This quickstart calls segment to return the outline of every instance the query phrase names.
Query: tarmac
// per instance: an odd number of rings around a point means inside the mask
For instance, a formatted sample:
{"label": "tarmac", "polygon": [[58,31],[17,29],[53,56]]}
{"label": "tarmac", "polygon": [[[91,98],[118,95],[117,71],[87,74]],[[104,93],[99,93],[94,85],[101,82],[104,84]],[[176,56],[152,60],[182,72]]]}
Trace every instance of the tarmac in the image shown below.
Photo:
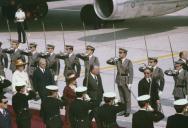
{"label": "tarmac", "polygon": [[[56,46],[55,51],[57,53],[63,50],[63,32],[66,44],[74,45],[75,53],[80,53],[85,51],[85,44],[90,44],[96,48],[95,55],[99,58],[104,91],[114,91],[118,94],[117,86],[114,82],[114,76],[116,72],[116,68],[107,64],[106,61],[110,58],[118,55],[118,48],[121,47],[128,49],[128,58],[132,60],[134,68],[134,81],[132,87],[132,113],[136,112],[139,108],[136,101],[138,84],[139,80],[143,79],[143,74],[138,71],[139,66],[143,65],[143,63],[147,63],[147,56],[145,44],[147,44],[149,57],[150,56],[159,58],[158,66],[165,70],[173,67],[171,52],[169,41],[171,42],[175,60],[178,60],[178,52],[184,50],[188,50],[188,7],[182,10],[165,16],[147,18],[128,20],[105,24],[103,29],[93,30],[87,27],[85,32],[82,23],[79,17],[80,10],[83,5],[92,2],[91,0],[66,0],[68,1],[49,2],[49,11],[47,16],[43,20],[46,30],[46,37],[47,43],[52,43]],[[162,121],[155,123],[155,128],[165,128],[166,126],[167,117],[175,113],[173,106],[173,101],[174,101],[172,93],[174,85],[173,77],[165,76],[165,87],[161,99],[162,106],[165,117]],[[44,33],[40,21],[30,21],[28,24],[28,30],[26,30],[28,42],[36,42],[38,45],[38,51],[45,51],[45,44]],[[5,21],[0,14],[0,38],[3,43],[3,47],[9,47],[10,34],[7,29],[6,21]],[[118,117],[118,124],[122,127],[131,128],[132,114],[128,117]],[[61,69],[58,84],[60,93],[62,93],[65,84],[63,74],[64,63],[61,59]],[[15,29],[15,25],[12,21],[10,24],[11,32],[11,39],[17,39],[17,34]],[[81,60],[82,68],[82,72],[81,76],[78,80],[78,86],[82,86],[84,68],[83,63]],[[39,109],[39,102],[31,101],[31,107]],[[11,72],[7,69],[7,78],[11,80]],[[20,49],[27,49],[27,44],[21,44]],[[64,28],[62,33],[60,23],[62,23]],[[114,23],[115,28],[112,27]],[[115,48],[115,42],[116,44],[116,51]]]}

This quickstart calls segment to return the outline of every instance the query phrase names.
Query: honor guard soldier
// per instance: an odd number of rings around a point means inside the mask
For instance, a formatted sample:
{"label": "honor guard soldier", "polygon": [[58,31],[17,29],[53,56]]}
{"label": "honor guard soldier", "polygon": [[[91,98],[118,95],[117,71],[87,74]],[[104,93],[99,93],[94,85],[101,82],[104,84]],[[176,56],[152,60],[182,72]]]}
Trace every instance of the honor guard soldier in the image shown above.
{"label": "honor guard soldier", "polygon": [[3,70],[8,68],[8,57],[6,53],[4,53],[2,47],[1,49],[2,43],[1,41],[0,44],[0,74],[1,76],[5,76],[5,71]]}
{"label": "honor guard soldier", "polygon": [[[18,42],[22,43],[21,42],[25,43],[26,41],[26,34],[24,30],[24,22],[26,18],[25,13],[19,6],[18,9],[16,13],[15,14],[15,18],[17,26],[18,40]],[[23,40],[21,38],[22,36]]]}
{"label": "honor guard soldier", "polygon": [[152,76],[153,68],[149,67],[145,67],[147,68],[143,69],[144,71],[144,78],[139,81],[138,86],[138,96],[146,95],[150,95],[151,107],[155,110],[156,110],[160,109],[161,105],[160,107],[160,101],[158,93],[159,84],[156,78],[155,80]]}
{"label": "honor guard soldier", "polygon": [[103,94],[104,101],[105,103],[97,109],[97,115],[99,122],[100,125],[97,127],[102,128],[119,128],[117,123],[116,121],[116,117],[117,113],[118,113],[124,110],[126,106],[126,104],[123,104],[119,102],[117,102],[118,100],[114,98],[116,98],[116,94],[113,92],[107,92]]}
{"label": "honor guard soldier", "polygon": [[58,94],[58,87],[55,85],[48,85],[47,87],[46,85],[47,92],[48,90],[48,95],[46,99],[43,102],[42,100],[41,108],[40,112],[43,120],[46,125],[46,128],[62,128],[62,123],[63,125],[60,113],[60,109],[62,109],[64,105],[64,101],[60,99],[59,95]]}
{"label": "honor guard soldier", "polygon": [[175,70],[177,71],[177,75],[174,76],[175,85],[174,88],[173,93],[175,100],[179,99],[186,98],[186,97],[188,94],[188,73],[187,71],[183,69],[183,64],[184,62],[180,60],[179,60],[175,62]]}
{"label": "honor guard soldier", "polygon": [[88,114],[90,110],[94,107],[94,105],[88,101],[87,101],[86,97],[86,93],[87,89],[86,87],[78,87],[75,89],[77,98],[71,103],[69,111],[69,115],[71,126],[71,128],[88,128],[90,127],[89,114]]}
{"label": "honor guard soldier", "polygon": [[30,43],[29,46],[28,63],[27,70],[31,83],[32,83],[33,75],[34,70],[36,69],[38,64],[39,58],[39,54],[36,49],[37,45],[36,43]]}
{"label": "honor guard soldier", "polygon": [[8,87],[11,86],[12,82],[7,79],[6,80],[4,76],[0,76],[0,95],[3,95],[4,93],[4,91],[3,90]]}
{"label": "honor guard soldier", "polygon": [[17,127],[20,128],[31,128],[31,115],[32,117],[30,110],[29,111],[29,106],[28,101],[35,98],[36,96],[36,95],[33,90],[32,92],[31,90],[28,92],[25,87],[26,83],[22,82],[18,82],[15,87],[17,92],[14,96],[13,94],[12,101],[12,103],[13,109],[16,114],[16,119]]}
{"label": "honor guard soldier", "polygon": [[183,65],[183,69],[188,71],[188,51],[181,51],[179,54],[179,60],[183,61],[184,62]]}
{"label": "honor guard soldier", "polygon": [[176,111],[176,114],[173,115],[168,117],[167,122],[166,128],[179,128],[177,127],[183,128],[187,128],[188,124],[188,116],[185,116],[184,113],[186,111],[188,104],[188,103],[187,99],[180,99],[175,101],[174,102],[174,107]]}
{"label": "honor guard soldier", "polygon": [[54,54],[54,50],[55,46],[50,44],[48,44],[47,47],[47,52],[50,54],[48,58],[47,56],[47,65],[49,68],[51,72],[54,79],[54,81],[58,82],[57,81],[60,70],[60,62],[58,58],[57,59],[55,52]]}
{"label": "honor guard soldier", "polygon": [[127,104],[125,110],[124,116],[129,116],[129,115],[131,111],[131,87],[133,80],[133,66],[132,61],[126,58],[127,54],[127,50],[123,48],[119,48],[119,58],[112,58],[107,61],[107,64],[116,65],[117,67],[116,84],[117,82],[120,98],[122,103],[126,103]]}
{"label": "honor guard soldier", "polygon": [[89,73],[89,69],[91,65],[96,65],[100,66],[100,65],[98,57],[97,57],[93,55],[95,50],[95,48],[93,46],[89,45],[87,46],[86,47],[86,53],[77,54],[78,57],[84,61],[85,71],[85,78]]}
{"label": "honor guard soldier", "polygon": [[149,99],[150,101],[150,96],[148,95],[142,95],[137,98],[138,103],[140,107],[140,111],[139,109],[136,113],[133,114],[132,123],[132,128],[154,128],[153,122],[157,122],[163,119],[164,118],[164,114],[158,111],[151,111],[150,108]]}
{"label": "honor guard soldier", "polygon": [[158,58],[156,57],[149,57],[148,59],[149,67],[150,65],[153,69],[152,75],[152,79],[156,81],[159,85],[159,89],[158,87],[159,91],[158,89],[159,96],[161,96],[164,88],[165,82],[163,70],[159,67],[157,66],[158,60]]}
{"label": "honor guard soldier", "polygon": [[12,40],[11,43],[11,51],[13,52],[10,52],[10,58],[11,62],[10,65],[10,69],[12,72],[13,73],[16,69],[16,65],[15,64],[17,59],[22,59],[23,62],[25,62],[25,58],[24,55],[20,54],[22,53],[22,50],[19,49],[19,42],[14,40]]}
{"label": "honor guard soldier", "polygon": [[7,108],[8,106],[8,101],[5,96],[1,95],[0,96],[0,128],[11,128],[11,116]]}
{"label": "honor guard soldier", "polygon": [[71,45],[65,45],[65,53],[60,54],[62,53],[60,53],[58,57],[59,59],[63,59],[65,63],[64,71],[64,75],[66,79],[67,78],[69,73],[72,72],[73,72],[77,75],[75,76],[78,77],[80,76],[81,68],[80,62],[78,57],[75,57],[77,56],[73,53],[74,47]]}

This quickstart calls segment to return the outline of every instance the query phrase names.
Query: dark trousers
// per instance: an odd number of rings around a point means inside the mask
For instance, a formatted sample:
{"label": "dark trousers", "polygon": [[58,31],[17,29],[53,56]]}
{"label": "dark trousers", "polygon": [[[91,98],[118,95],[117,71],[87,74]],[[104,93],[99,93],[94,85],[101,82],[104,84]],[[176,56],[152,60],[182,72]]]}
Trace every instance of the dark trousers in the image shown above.
{"label": "dark trousers", "polygon": [[17,116],[16,118],[17,128],[31,128],[31,119],[30,115],[26,115],[28,116]]}
{"label": "dark trousers", "polygon": [[[26,35],[24,30],[24,26],[22,22],[17,22],[17,28],[18,38],[18,42],[22,42],[22,40],[24,44],[26,41]],[[21,38],[22,36],[23,40]]]}
{"label": "dark trousers", "polygon": [[58,117],[55,117],[47,121],[46,122],[46,128],[62,128],[63,124],[60,116],[56,116]]}

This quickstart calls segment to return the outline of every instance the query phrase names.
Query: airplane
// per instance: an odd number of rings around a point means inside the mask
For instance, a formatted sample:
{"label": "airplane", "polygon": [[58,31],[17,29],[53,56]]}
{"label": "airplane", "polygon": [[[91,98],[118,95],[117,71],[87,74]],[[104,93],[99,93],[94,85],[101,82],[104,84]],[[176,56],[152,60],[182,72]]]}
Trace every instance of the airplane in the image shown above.
{"label": "airplane", "polygon": [[[146,17],[150,17],[159,16],[172,13],[187,7],[188,5],[188,0],[93,0],[93,4],[88,4],[83,6],[80,12],[80,14],[81,20],[87,24],[100,24],[100,22],[105,21],[123,20],[137,18]],[[59,1],[57,0],[1,0],[0,3],[1,8],[2,6],[2,11],[3,15],[9,19],[14,18],[15,11],[18,4],[22,5],[28,19],[41,18],[45,17],[46,16],[48,11],[48,7],[47,2],[54,1]]]}

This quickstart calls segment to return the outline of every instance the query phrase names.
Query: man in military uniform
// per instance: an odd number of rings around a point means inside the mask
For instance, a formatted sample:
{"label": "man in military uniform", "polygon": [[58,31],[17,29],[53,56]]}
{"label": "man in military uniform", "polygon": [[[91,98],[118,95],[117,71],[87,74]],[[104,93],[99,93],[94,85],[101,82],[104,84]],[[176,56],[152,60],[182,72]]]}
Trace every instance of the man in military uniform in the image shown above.
{"label": "man in military uniform", "polygon": [[59,95],[58,94],[58,87],[54,85],[48,85],[50,86],[46,86],[47,92],[48,90],[48,95],[46,99],[43,101],[42,101],[40,113],[41,113],[41,116],[43,120],[46,125],[46,128],[62,128],[62,121],[60,113],[60,109],[63,108],[64,104],[64,101],[60,99]]}
{"label": "man in military uniform", "polygon": [[36,43],[30,43],[29,46],[30,54],[29,52],[28,58],[28,62],[27,71],[32,85],[33,73],[36,68],[38,64],[39,58],[39,54],[36,49],[37,45]]}
{"label": "man in military uniform", "polygon": [[174,78],[175,84],[173,92],[174,98],[175,100],[179,99],[186,98],[188,94],[188,73],[187,71],[183,69],[183,61],[179,60],[175,62],[175,68],[177,71],[177,75],[173,76]]}
{"label": "man in military uniform", "polygon": [[77,56],[73,53],[74,47],[71,45],[65,45],[65,54],[63,54],[63,53],[59,55],[59,58],[64,60],[65,64],[64,71],[64,75],[67,80],[67,76],[70,72],[74,72],[76,75],[76,77],[79,77],[80,76],[81,68],[80,62],[78,57],[75,57]]}
{"label": "man in military uniform", "polygon": [[179,54],[179,60],[183,61],[184,62],[183,65],[183,69],[188,71],[188,51],[181,51]]}
{"label": "man in military uniform", "polygon": [[88,102],[86,98],[86,94],[87,88],[85,87],[78,87],[75,89],[77,98],[71,103],[69,110],[69,115],[71,126],[73,128],[89,128],[90,124],[89,118],[89,114],[88,114],[90,110],[93,110],[91,109],[95,106],[92,103]]}
{"label": "man in military uniform", "polygon": [[28,92],[25,87],[26,84],[23,82],[18,82],[15,87],[17,92],[14,96],[13,94],[12,101],[12,103],[13,109],[16,114],[16,119],[17,127],[20,128],[31,128],[31,113],[29,109],[29,106],[28,101],[35,98],[36,96],[36,94],[32,91],[31,90]]}
{"label": "man in military uniform", "polygon": [[[24,23],[26,16],[25,17],[25,13],[18,5],[18,9],[16,13],[15,14],[15,18],[17,26],[18,38],[18,42],[21,43],[21,42],[25,43],[26,41],[26,34],[24,30]],[[23,40],[21,38],[22,36]]]}
{"label": "man in military uniform", "polygon": [[176,128],[180,127],[183,128],[187,128],[188,124],[188,117],[184,115],[185,110],[186,111],[188,104],[188,103],[187,99],[180,99],[175,101],[174,102],[174,107],[176,111],[176,114],[173,115],[168,117],[167,122],[166,128]]}
{"label": "man in military uniform", "polygon": [[118,125],[116,121],[116,117],[117,113],[118,113],[124,110],[126,106],[126,104],[123,104],[119,102],[117,102],[116,95],[114,92],[107,92],[103,94],[104,101],[105,103],[97,109],[97,115],[99,122],[99,126],[96,127],[101,128],[118,128]]}
{"label": "man in military uniform", "polygon": [[152,75],[152,79],[156,81],[159,85],[158,92],[159,92],[159,96],[163,95],[162,94],[162,90],[163,92],[165,82],[163,70],[159,67],[157,66],[158,60],[158,58],[156,57],[149,57],[148,59],[149,67],[150,65],[153,69]]}
{"label": "man in military uniform", "polygon": [[153,122],[157,122],[163,119],[164,118],[164,114],[158,111],[151,111],[150,108],[149,99],[150,101],[150,96],[148,95],[142,95],[137,98],[138,103],[140,107],[140,111],[139,109],[136,113],[133,114],[132,123],[132,128],[154,128]]}
{"label": "man in military uniform", "polygon": [[84,61],[85,71],[85,77],[88,76],[89,72],[89,69],[91,65],[96,65],[100,66],[99,60],[98,57],[97,57],[93,55],[95,50],[95,48],[93,46],[89,45],[87,46],[86,47],[86,53],[84,54],[77,54],[78,57]]}
{"label": "man in military uniform", "polygon": [[125,110],[124,116],[129,116],[129,115],[131,111],[131,87],[133,80],[133,66],[132,61],[126,58],[127,54],[127,50],[123,48],[119,48],[119,58],[112,58],[107,61],[108,64],[114,65],[118,66],[117,67],[116,84],[117,82],[120,98],[122,103],[126,103],[127,104]]}
{"label": "man in military uniform", "polygon": [[5,69],[9,68],[8,67],[8,57],[6,53],[4,53],[2,47],[1,49],[2,43],[1,41],[0,43],[0,75],[5,76],[4,68]]}
{"label": "man in military uniform", "polygon": [[10,58],[11,62],[10,65],[10,69],[12,72],[12,73],[16,70],[16,66],[15,63],[17,59],[23,59],[21,60],[25,62],[25,58],[24,55],[21,54],[22,51],[19,49],[19,42],[17,41],[13,41],[15,40],[11,41],[11,47],[13,51],[13,52],[10,53]]}
{"label": "man in military uniform", "polygon": [[47,51],[50,55],[47,59],[47,65],[49,68],[51,72],[54,79],[54,81],[58,82],[57,81],[60,70],[60,62],[58,58],[57,58],[55,53],[54,52],[55,46],[50,44],[48,44],[47,47]]}

